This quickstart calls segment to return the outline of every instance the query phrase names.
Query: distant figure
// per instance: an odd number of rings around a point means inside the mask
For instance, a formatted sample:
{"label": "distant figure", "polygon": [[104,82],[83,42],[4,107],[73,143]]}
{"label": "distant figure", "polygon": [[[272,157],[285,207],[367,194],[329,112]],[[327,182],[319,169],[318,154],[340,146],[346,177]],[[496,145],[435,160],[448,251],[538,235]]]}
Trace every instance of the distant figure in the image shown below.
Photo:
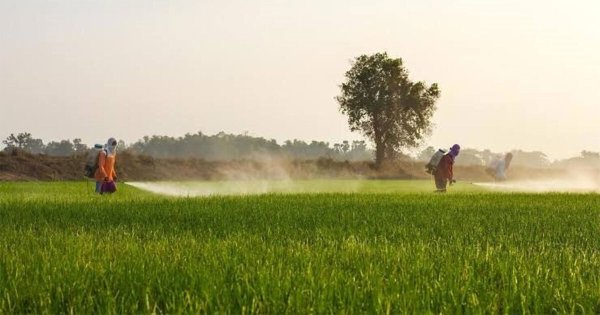
{"label": "distant figure", "polygon": [[115,182],[117,179],[115,168],[117,142],[115,138],[109,138],[103,149],[99,154],[98,159],[98,168],[95,173],[96,185],[96,192],[100,194],[109,193],[114,193],[116,190],[116,186]]}
{"label": "distant figure", "polygon": [[454,144],[450,149],[448,153],[443,156],[440,161],[434,174],[435,181],[436,187],[436,192],[445,193],[447,188],[446,189],[448,182],[451,186],[455,181],[453,177],[453,166],[455,158],[459,155],[460,150],[460,146],[458,144]]}
{"label": "distant figure", "polygon": [[501,155],[495,159],[491,161],[486,170],[487,173],[493,177],[497,181],[503,181],[507,179],[506,175],[506,171],[507,171],[509,167],[513,157],[513,153],[507,153],[503,159]]}

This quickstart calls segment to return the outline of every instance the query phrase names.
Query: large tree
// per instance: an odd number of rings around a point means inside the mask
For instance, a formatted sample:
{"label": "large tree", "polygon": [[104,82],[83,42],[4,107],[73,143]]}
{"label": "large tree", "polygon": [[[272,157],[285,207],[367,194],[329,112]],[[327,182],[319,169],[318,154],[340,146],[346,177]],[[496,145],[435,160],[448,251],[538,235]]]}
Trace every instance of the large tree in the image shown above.
{"label": "large tree", "polygon": [[373,55],[363,55],[356,58],[353,62],[350,70],[345,73],[346,81],[340,86],[341,94],[335,98],[339,103],[341,112],[347,115],[351,131],[359,131],[374,142],[376,151],[376,165],[379,166],[387,158],[392,158],[404,147],[413,147],[419,144],[420,140],[429,132],[431,124],[431,118],[435,109],[435,102],[439,97],[440,91],[436,83],[429,86],[422,82],[413,82],[408,79],[408,72],[404,67],[401,58],[391,58],[385,53],[377,53]]}

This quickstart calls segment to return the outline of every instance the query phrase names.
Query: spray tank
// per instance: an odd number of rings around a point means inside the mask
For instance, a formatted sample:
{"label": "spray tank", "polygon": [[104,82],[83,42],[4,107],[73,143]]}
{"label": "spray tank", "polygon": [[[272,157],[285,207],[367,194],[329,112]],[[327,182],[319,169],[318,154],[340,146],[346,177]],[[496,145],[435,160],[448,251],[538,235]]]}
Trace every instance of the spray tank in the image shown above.
{"label": "spray tank", "polygon": [[93,148],[89,150],[84,169],[84,175],[89,178],[94,178],[96,170],[98,169],[98,160],[100,152],[103,150],[103,145],[99,144],[95,144]]}
{"label": "spray tank", "polygon": [[433,155],[430,159],[430,160],[425,166],[425,171],[430,174],[434,174],[436,171],[439,163],[443,157],[446,153],[446,151],[442,149],[438,149]]}

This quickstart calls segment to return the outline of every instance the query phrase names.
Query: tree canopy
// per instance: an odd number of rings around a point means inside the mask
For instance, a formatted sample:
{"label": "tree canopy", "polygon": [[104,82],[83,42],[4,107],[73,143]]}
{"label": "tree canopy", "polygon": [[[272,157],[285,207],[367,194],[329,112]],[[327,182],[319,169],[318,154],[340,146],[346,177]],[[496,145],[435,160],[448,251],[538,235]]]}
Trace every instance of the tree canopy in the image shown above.
{"label": "tree canopy", "polygon": [[432,116],[435,110],[435,101],[440,97],[440,91],[436,83],[429,86],[422,82],[412,82],[408,77],[408,72],[405,68],[401,58],[391,58],[385,53],[377,53],[373,55],[362,55],[356,58],[345,75],[346,81],[340,85],[341,93],[336,98],[340,106],[340,111],[348,116],[348,122],[352,131],[359,131],[375,143],[376,154],[376,164],[380,165],[386,158],[393,159],[402,148],[417,146],[430,130]]}

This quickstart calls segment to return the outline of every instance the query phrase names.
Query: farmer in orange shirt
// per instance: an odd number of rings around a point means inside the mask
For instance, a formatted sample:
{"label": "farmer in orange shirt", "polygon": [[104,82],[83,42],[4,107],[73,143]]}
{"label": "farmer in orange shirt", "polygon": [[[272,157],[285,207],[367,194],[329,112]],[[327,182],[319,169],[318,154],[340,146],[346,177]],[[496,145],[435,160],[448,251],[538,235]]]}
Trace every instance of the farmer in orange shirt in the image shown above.
{"label": "farmer in orange shirt", "polygon": [[96,185],[96,192],[101,194],[106,193],[112,193],[116,191],[116,187],[115,182],[117,178],[115,170],[116,154],[116,150],[117,142],[115,138],[109,138],[103,150],[99,153],[98,160],[98,168],[95,173]]}

